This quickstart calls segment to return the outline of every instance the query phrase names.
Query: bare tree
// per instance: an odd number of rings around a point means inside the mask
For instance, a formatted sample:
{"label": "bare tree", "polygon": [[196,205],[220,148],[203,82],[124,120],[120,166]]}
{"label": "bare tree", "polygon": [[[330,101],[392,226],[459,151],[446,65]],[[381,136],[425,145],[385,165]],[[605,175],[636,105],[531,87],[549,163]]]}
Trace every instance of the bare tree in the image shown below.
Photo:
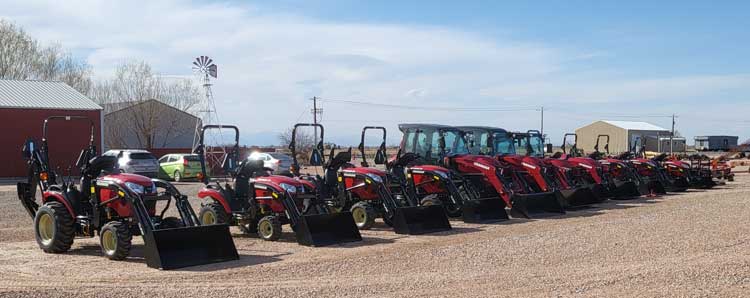
{"label": "bare tree", "polygon": [[29,80],[27,79],[62,81],[84,94],[88,94],[91,89],[91,73],[89,65],[84,61],[75,60],[72,55],[64,51],[57,45],[42,47],[39,42],[27,34],[24,30],[9,22],[0,19],[0,78],[6,79]]}
{"label": "bare tree", "polygon": [[[297,155],[297,159],[302,162],[306,164],[309,160],[309,156],[315,143],[313,134],[307,131],[301,130],[296,131],[296,139],[295,137]],[[282,147],[288,147],[291,142],[292,138],[293,128],[288,128],[283,132],[278,135],[278,138]]]}
{"label": "bare tree", "polygon": [[110,121],[107,125],[107,144],[110,148],[128,146],[131,139],[139,148],[162,148],[177,138],[193,133],[194,123],[187,127],[181,122],[180,113],[184,112],[189,113],[201,100],[201,91],[192,81],[185,79],[167,81],[153,72],[151,66],[144,62],[131,62],[120,65],[117,69],[113,79],[100,81],[95,83],[90,96],[105,108],[105,113]]}

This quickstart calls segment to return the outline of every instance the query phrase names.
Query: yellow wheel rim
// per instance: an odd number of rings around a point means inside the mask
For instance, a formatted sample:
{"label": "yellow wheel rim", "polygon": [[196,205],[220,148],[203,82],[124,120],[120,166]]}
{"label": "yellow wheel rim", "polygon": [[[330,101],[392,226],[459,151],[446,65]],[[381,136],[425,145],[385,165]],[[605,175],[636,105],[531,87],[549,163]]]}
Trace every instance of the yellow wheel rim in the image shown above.
{"label": "yellow wheel rim", "polygon": [[208,225],[214,224],[216,223],[216,219],[215,215],[211,212],[207,212],[203,214],[201,220],[203,224]]}
{"label": "yellow wheel rim", "polygon": [[259,230],[264,238],[266,238],[270,237],[273,233],[273,227],[270,221],[261,221],[259,226]]}
{"label": "yellow wheel rim", "polygon": [[110,255],[115,253],[117,246],[117,238],[115,234],[111,230],[107,230],[102,233],[101,237],[102,241],[102,246],[105,253]]}
{"label": "yellow wheel rim", "polygon": [[54,235],[54,221],[51,215],[45,213],[41,215],[38,224],[38,232],[43,244],[48,246],[52,242]]}
{"label": "yellow wheel rim", "polygon": [[352,210],[352,215],[355,221],[355,223],[360,224],[365,222],[367,216],[365,210],[362,208],[354,208],[356,209]]}

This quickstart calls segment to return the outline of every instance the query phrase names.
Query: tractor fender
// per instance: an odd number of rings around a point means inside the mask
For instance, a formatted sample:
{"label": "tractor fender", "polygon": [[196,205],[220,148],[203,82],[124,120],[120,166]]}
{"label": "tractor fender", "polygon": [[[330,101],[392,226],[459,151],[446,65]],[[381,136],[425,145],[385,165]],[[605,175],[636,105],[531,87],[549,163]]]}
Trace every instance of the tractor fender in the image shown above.
{"label": "tractor fender", "polygon": [[208,189],[204,188],[205,189],[201,189],[198,193],[198,197],[201,199],[209,200],[213,200],[221,204],[227,213],[228,214],[232,214],[232,212],[230,206],[227,201],[224,197],[222,193],[216,190],[212,189]]}
{"label": "tractor fender", "polygon": [[43,195],[42,203],[48,203],[46,202],[56,201],[61,203],[64,205],[74,219],[76,217],[76,213],[75,213],[71,203],[69,201],[62,193],[54,191],[45,191],[44,190]]}

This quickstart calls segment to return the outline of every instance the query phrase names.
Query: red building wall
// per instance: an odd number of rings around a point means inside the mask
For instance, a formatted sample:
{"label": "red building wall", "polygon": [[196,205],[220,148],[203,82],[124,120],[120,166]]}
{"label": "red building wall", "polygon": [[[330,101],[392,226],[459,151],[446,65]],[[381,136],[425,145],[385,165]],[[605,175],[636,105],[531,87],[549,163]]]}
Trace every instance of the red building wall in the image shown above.
{"label": "red building wall", "polygon": [[[21,149],[26,140],[30,138],[35,140],[37,144],[41,143],[43,124],[44,119],[50,116],[87,116],[95,123],[94,141],[100,154],[101,152],[101,111],[95,110],[59,110],[37,109],[18,109],[0,108],[0,165],[0,177],[24,177],[27,172],[26,163],[21,154]],[[53,169],[59,167],[58,174],[67,173],[67,167],[73,166],[81,150],[89,143],[89,123],[84,121],[70,121],[58,120],[51,121],[48,127],[48,141],[50,152],[50,162]]]}

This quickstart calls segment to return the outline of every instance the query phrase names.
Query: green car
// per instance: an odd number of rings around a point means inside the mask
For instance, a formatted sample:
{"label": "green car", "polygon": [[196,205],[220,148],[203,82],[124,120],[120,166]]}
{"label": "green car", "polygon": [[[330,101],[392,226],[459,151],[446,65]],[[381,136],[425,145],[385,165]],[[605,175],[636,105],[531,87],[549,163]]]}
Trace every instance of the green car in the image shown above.
{"label": "green car", "polygon": [[173,180],[177,182],[181,181],[185,179],[198,178],[198,175],[201,171],[200,160],[198,154],[168,154],[163,156],[158,160],[159,164],[159,175],[164,178]]}

